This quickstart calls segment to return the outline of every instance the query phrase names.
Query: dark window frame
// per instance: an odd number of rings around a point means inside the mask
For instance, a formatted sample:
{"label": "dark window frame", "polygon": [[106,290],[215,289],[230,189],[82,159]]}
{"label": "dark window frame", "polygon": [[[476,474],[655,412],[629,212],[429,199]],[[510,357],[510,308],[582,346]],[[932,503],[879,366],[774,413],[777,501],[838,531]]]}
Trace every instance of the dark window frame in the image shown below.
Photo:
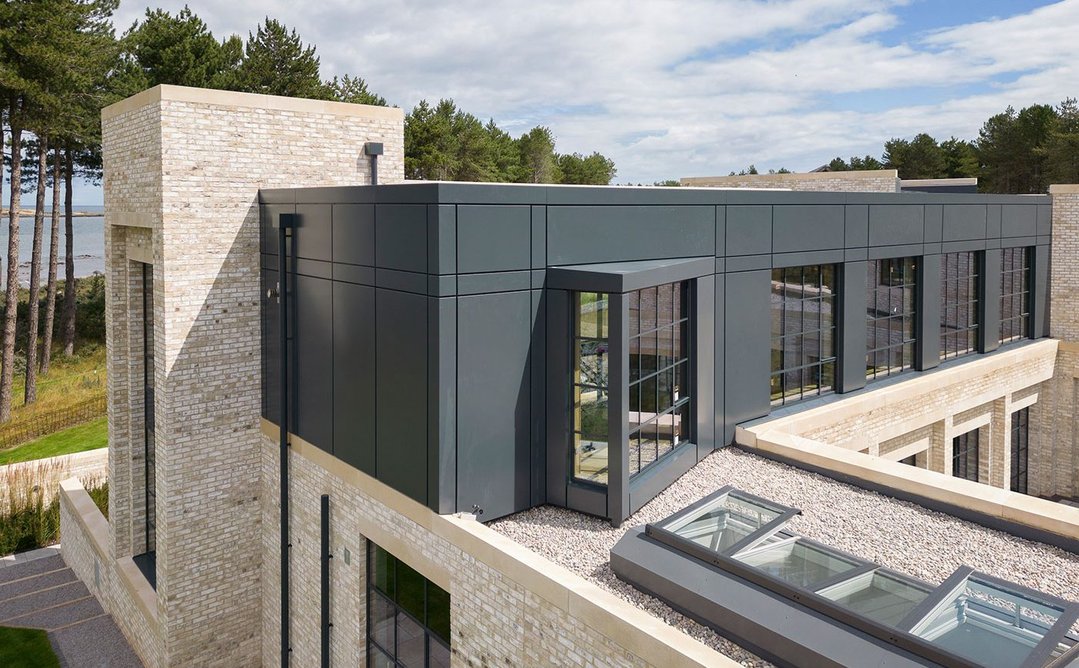
{"label": "dark window frame", "polygon": [[[588,291],[573,292],[571,303],[572,310],[570,393],[570,476],[574,482],[606,488],[609,481],[611,449],[610,434],[608,429],[611,391],[609,374],[611,345],[610,338],[611,298],[609,293]],[[582,392],[597,392],[596,404],[605,401],[607,407],[599,424],[605,434],[608,466],[590,477],[583,476],[578,454],[593,451],[582,449],[585,439],[584,408],[581,398]],[[586,382],[580,353],[585,342],[595,343],[597,356],[607,355],[607,373],[598,378],[593,378]],[[594,304],[605,303],[601,325],[598,309],[595,336],[586,336],[582,334],[583,325],[581,316],[583,295],[594,295]],[[598,363],[602,367],[603,363],[601,358]],[[597,443],[598,439],[588,439]]]}
{"label": "dark window frame", "polygon": [[[694,305],[691,285],[694,281],[677,281],[625,293],[629,328],[626,334],[626,354],[629,359],[629,374],[625,389],[630,412],[638,415],[637,427],[632,426],[626,415],[628,476],[631,480],[663,460],[681,445],[693,440],[694,416],[693,404],[694,390],[693,319]],[[641,310],[642,297],[648,293],[655,293],[657,314],[653,321],[654,327],[645,328],[642,323]],[[650,384],[655,386],[655,414],[645,422],[640,420],[644,410],[644,391]],[[641,354],[643,341],[650,336],[656,344],[655,369],[645,369],[645,355]],[[672,352],[666,364],[661,364],[659,341],[664,331],[671,334]],[[660,293],[669,288],[671,297],[671,316],[665,320],[659,317]],[[671,421],[670,447],[663,447],[659,438],[661,421],[669,417]],[[646,441],[652,442],[654,458],[644,462]],[[667,383],[667,402],[660,406],[664,378]],[[645,438],[650,424],[656,438]],[[673,427],[677,416],[679,428]]]}
{"label": "dark window frame", "polygon": [[[872,289],[867,282],[866,331],[866,379],[870,381],[899,374],[913,369],[917,355],[919,319],[918,257],[912,257],[872,260],[868,277],[872,284]],[[890,358],[898,350],[901,363],[897,366],[890,364]],[[880,331],[888,332],[888,339],[884,345],[879,345]],[[897,332],[900,336],[897,343],[892,343],[892,334]],[[882,358],[887,365],[877,364]]]}
{"label": "dark window frame", "polygon": [[1002,249],[1001,272],[1001,288],[999,341],[1002,345],[1026,339],[1031,337],[1031,267],[1032,249],[1028,247],[1014,247]]}
{"label": "dark window frame", "polygon": [[[398,564],[405,565],[391,553],[368,539],[366,552],[367,564],[366,607],[367,667],[372,668],[376,667],[375,658],[376,654],[380,654],[383,660],[396,667],[405,668],[399,659],[398,627],[398,617],[403,615],[424,632],[424,668],[429,668],[433,665],[431,661],[431,652],[433,644],[444,650],[447,660],[451,655],[451,638],[443,638],[427,623],[431,616],[431,590],[432,586],[444,594],[446,605],[446,619],[450,621],[450,594],[422,576],[417,574],[424,582],[423,601],[424,615],[428,620],[420,620],[398,602],[398,593],[396,589],[397,578],[396,573]],[[378,598],[392,610],[394,644],[394,648],[385,648],[379,641],[375,640],[374,619],[372,612],[372,602]],[[395,591],[389,592],[385,591],[379,586],[375,569],[379,552],[385,555],[384,563],[392,565],[393,573],[391,587]]]}
{"label": "dark window frame", "polygon": [[[772,269],[772,313],[770,387],[771,406],[776,407],[835,392],[837,361],[836,345],[838,332],[836,318],[838,312],[840,264],[822,264]],[[816,343],[818,354],[815,361],[806,362],[806,336]],[[806,318],[806,306],[816,303],[815,317]],[[827,301],[831,316],[830,325],[825,326],[823,318]],[[788,350],[792,350],[792,341],[794,351],[792,356],[798,363],[787,365]],[[793,374],[797,374],[799,381],[787,386]],[[815,284],[808,283],[807,278],[816,276]],[[831,273],[830,286],[826,286],[826,276]],[[806,383],[807,377],[816,379],[816,383]],[[778,288],[779,308],[775,309]],[[825,341],[829,348],[825,355]],[[831,291],[825,296],[826,287]]]}
{"label": "dark window frame", "polygon": [[979,307],[981,287],[981,277],[983,264],[980,251],[965,251],[941,255],[940,286],[941,333],[940,338],[940,359],[945,360],[976,353],[978,349],[978,332],[980,328]]}
{"label": "dark window frame", "polygon": [[952,476],[976,482],[980,482],[979,470],[980,456],[979,428],[953,437],[952,468]]}
{"label": "dark window frame", "polygon": [[155,409],[154,294],[153,264],[141,263],[143,326],[143,371],[144,391],[143,395],[144,429],[144,510],[145,516],[144,527],[145,553],[155,552],[156,546],[156,454]]}
{"label": "dark window frame", "polygon": [[1029,440],[1029,406],[1016,411],[1011,414],[1011,430],[1010,455],[1011,459],[1010,486],[1010,491],[1028,494]]}

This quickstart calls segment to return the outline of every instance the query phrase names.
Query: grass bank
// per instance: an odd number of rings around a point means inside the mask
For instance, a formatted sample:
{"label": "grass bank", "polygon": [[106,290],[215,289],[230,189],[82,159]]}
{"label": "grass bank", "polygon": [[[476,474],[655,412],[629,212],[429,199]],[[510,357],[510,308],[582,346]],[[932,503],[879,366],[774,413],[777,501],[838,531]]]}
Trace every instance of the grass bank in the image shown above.
{"label": "grass bank", "polygon": [[10,449],[0,451],[0,466],[9,464],[70,454],[106,447],[108,443],[107,418],[103,416],[82,424],[74,426]]}
{"label": "grass bank", "polygon": [[51,646],[46,631],[36,629],[0,627],[0,665],[9,668],[57,668],[61,665]]}

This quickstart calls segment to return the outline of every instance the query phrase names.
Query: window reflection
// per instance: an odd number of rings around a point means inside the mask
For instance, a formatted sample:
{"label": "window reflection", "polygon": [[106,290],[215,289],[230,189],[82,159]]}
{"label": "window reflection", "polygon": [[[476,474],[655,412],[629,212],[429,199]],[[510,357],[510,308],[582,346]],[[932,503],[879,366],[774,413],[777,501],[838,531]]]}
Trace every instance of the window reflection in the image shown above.
{"label": "window reflection", "polygon": [[941,344],[940,351],[942,360],[975,352],[977,344],[978,318],[978,290],[979,268],[978,255],[974,252],[961,252],[941,255]]}
{"label": "window reflection", "polygon": [[573,478],[599,484],[606,484],[608,479],[609,329],[609,297],[606,293],[582,292],[576,294],[575,311],[573,383],[573,454]]}
{"label": "window reflection", "polygon": [[783,404],[828,392],[833,389],[836,361],[834,316],[837,306],[836,265],[815,265],[811,266],[773,269],[771,285],[771,398],[773,404]]}
{"label": "window reflection", "polygon": [[1030,248],[1005,248],[1002,255],[1001,294],[1001,311],[1000,342],[1004,343],[1029,337],[1030,289]]}
{"label": "window reflection", "polygon": [[871,379],[892,375],[913,367],[916,337],[915,330],[916,309],[915,305],[916,271],[917,267],[915,258],[871,260],[867,277],[867,378]]}

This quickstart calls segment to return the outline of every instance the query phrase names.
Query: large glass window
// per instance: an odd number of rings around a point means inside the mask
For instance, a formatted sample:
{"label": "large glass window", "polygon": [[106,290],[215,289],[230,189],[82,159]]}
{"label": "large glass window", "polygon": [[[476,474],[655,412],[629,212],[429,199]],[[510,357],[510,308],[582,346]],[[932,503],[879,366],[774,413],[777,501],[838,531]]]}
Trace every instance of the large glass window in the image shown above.
{"label": "large glass window", "polygon": [[941,331],[940,354],[942,359],[952,358],[975,352],[977,348],[977,333],[979,325],[978,312],[978,289],[980,266],[977,252],[960,252],[941,255]]}
{"label": "large glass window", "polygon": [[977,482],[979,481],[979,430],[973,430],[953,438],[952,472],[953,476]]}
{"label": "large glass window", "polygon": [[607,485],[608,472],[609,334],[609,299],[606,293],[582,292],[576,294],[575,304],[573,386],[573,475],[576,479]]}
{"label": "large glass window", "polygon": [[916,338],[916,277],[917,267],[915,258],[900,258],[871,261],[867,277],[867,376],[870,380],[895,374],[913,367]]}
{"label": "large glass window", "polygon": [[654,287],[628,293],[629,396],[628,435],[629,475],[635,475],[674,449],[678,444],[691,440],[689,333],[689,291],[687,281]]}
{"label": "large glass window", "polygon": [[1027,474],[1029,454],[1029,408],[1024,408],[1013,413],[1011,417],[1011,441],[1010,445],[1011,457],[1011,477],[1010,489],[1015,492],[1028,493],[1028,478]]}
{"label": "large glass window", "polygon": [[836,278],[836,266],[829,264],[773,269],[771,285],[771,369],[770,386],[772,404],[780,405],[833,390],[836,362],[835,348]]}
{"label": "large glass window", "polygon": [[437,668],[450,666],[450,595],[442,589],[377,545],[368,541],[367,638],[368,666],[372,668]]}
{"label": "large glass window", "polygon": [[1002,253],[1000,342],[1004,343],[1029,337],[1030,295],[1030,248],[1005,248]]}

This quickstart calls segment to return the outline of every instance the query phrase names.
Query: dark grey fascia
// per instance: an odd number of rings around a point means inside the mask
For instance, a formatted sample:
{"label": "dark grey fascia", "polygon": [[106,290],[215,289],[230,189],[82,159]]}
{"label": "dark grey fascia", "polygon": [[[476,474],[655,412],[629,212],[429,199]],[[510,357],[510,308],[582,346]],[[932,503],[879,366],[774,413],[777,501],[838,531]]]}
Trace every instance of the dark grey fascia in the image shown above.
{"label": "dark grey fascia", "polygon": [[552,267],[547,270],[547,287],[562,290],[616,293],[624,293],[664,284],[690,280],[715,273],[715,261],[713,256],[696,258],[648,260],[629,262],[605,263]]}

